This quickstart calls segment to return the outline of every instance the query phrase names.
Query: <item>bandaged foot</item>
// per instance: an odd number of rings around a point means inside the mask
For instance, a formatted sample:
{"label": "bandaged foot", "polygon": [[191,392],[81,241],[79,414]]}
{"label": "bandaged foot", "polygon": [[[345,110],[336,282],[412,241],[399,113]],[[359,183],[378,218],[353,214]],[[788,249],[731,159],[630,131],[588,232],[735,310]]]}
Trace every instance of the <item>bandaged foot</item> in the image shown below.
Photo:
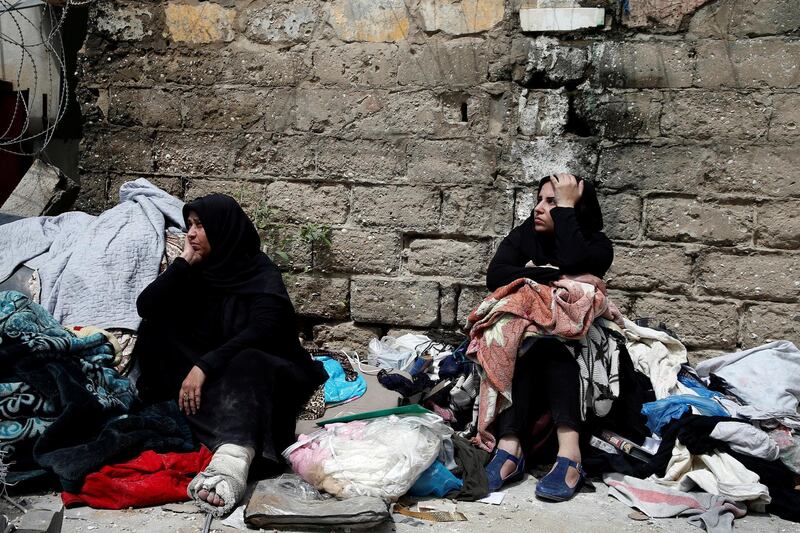
{"label": "bandaged foot", "polygon": [[196,476],[189,484],[187,491],[189,497],[193,499],[203,511],[210,513],[216,516],[222,516],[230,512],[243,497],[246,489],[249,468],[254,456],[254,449],[233,444],[223,444],[215,452],[207,468]]}

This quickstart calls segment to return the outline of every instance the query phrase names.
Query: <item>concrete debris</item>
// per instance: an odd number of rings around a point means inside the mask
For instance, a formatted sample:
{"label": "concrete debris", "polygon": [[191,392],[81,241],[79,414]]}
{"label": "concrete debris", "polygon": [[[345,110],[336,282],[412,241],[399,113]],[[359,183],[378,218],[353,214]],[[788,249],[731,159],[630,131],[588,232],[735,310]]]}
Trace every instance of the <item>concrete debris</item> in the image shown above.
{"label": "concrete debris", "polygon": [[14,524],[16,533],[61,533],[64,515],[64,508],[62,507],[57,511],[42,509],[37,509],[31,510],[20,516]]}
{"label": "concrete debris", "polygon": [[76,184],[66,176],[56,167],[37,159],[30,168],[11,195],[0,208],[0,213],[25,217],[40,216],[55,213],[71,202],[74,198],[77,188]]}

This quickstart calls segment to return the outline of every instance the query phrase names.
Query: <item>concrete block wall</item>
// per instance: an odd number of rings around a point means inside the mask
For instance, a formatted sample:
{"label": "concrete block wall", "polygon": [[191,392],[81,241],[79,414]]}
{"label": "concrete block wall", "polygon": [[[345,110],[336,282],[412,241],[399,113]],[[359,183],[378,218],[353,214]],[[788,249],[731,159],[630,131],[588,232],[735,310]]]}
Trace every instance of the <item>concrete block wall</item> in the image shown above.
{"label": "concrete block wall", "polygon": [[[565,33],[523,33],[519,26],[520,0],[278,0],[156,1],[111,0],[93,4],[90,32],[81,54],[79,91],[85,120],[81,159],[83,191],[77,207],[96,213],[114,203],[122,181],[143,176],[187,200],[215,190],[237,196],[261,229],[266,249],[280,264],[308,335],[320,342],[358,344],[390,329],[456,329],[485,294],[484,271],[500,239],[531,211],[537,179],[554,171],[570,171],[597,181],[616,258],[608,279],[615,300],[629,316],[658,316],[684,339],[696,358],[784,338],[800,343],[800,3],[793,0],[629,1],[631,12],[621,13],[618,1],[586,0],[584,7],[606,7],[606,26]],[[309,231],[322,228],[328,238],[308,238]]]}

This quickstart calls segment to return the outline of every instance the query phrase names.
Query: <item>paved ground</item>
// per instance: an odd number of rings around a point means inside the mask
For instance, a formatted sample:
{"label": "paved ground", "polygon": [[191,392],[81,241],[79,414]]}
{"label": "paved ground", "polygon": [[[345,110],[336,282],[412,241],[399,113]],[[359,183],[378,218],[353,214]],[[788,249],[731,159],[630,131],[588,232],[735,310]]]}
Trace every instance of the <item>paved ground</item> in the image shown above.
{"label": "paved ground", "polygon": [[[466,522],[436,523],[424,522],[397,515],[394,523],[387,524],[378,532],[419,533],[456,533],[487,532],[506,533],[526,531],[541,531],[570,533],[591,532],[672,532],[701,531],[692,526],[684,519],[651,519],[639,522],[628,517],[632,510],[607,495],[607,488],[600,482],[595,484],[594,493],[586,489],[569,502],[554,504],[542,502],[533,497],[535,478],[528,475],[524,481],[507,489],[504,502],[499,506],[470,502],[452,502],[445,500],[429,500],[425,503],[443,510],[458,510],[468,517]],[[202,531],[204,516],[191,504],[179,504],[151,508],[116,511],[96,510],[84,507],[66,510],[62,532],[67,533],[105,532],[148,532],[193,533]],[[800,532],[800,525],[766,515],[749,515],[734,523],[734,532]],[[28,507],[52,507],[60,505],[60,498],[54,493],[14,496],[16,501],[23,500]],[[218,519],[212,523],[212,532],[230,533],[238,530],[222,525]],[[20,513],[1,500],[0,511],[15,516]]]}

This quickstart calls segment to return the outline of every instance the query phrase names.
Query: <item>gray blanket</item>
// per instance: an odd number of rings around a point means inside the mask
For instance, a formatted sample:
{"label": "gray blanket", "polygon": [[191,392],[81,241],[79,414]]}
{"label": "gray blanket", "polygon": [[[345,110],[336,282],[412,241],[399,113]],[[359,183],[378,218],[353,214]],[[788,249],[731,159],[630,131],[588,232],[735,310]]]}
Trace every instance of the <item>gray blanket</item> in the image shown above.
{"label": "gray blanket", "polygon": [[119,205],[97,216],[79,212],[69,212],[58,216],[27,218],[0,226],[0,280],[6,279],[22,263],[38,271],[41,287],[41,304],[63,325],[91,325],[103,328],[117,327],[137,330],[140,320],[134,303],[142,289],[156,277],[163,252],[165,223],[183,229],[182,201],[157,188],[144,178],[121,185]]}

